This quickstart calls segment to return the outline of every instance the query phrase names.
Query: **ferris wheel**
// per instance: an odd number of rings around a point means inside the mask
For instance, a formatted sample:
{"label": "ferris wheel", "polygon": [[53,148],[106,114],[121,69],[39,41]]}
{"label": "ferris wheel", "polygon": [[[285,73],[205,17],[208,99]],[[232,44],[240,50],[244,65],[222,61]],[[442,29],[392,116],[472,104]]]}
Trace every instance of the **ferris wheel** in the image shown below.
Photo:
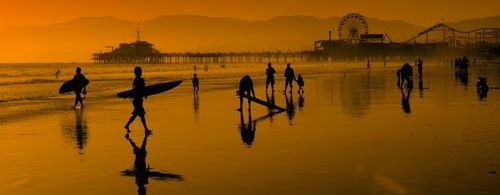
{"label": "ferris wheel", "polygon": [[356,43],[361,41],[361,35],[368,35],[368,24],[366,20],[362,15],[355,13],[350,13],[342,17],[339,24],[338,31],[338,35],[340,40],[343,40],[349,43]]}

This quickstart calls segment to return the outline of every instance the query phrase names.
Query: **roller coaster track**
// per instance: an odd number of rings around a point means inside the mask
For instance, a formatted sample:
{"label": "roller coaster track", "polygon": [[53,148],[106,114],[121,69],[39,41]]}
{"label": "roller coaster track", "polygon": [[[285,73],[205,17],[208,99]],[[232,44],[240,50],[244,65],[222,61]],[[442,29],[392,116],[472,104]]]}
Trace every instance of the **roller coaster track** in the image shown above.
{"label": "roller coaster track", "polygon": [[[441,42],[444,42],[448,40],[452,40],[456,37],[451,38],[450,36],[446,37],[446,31],[452,32],[454,37],[456,32],[457,33],[467,34],[467,38],[470,39],[470,34],[480,35],[478,36],[482,39],[483,43],[486,37],[496,39],[497,43],[500,38],[500,28],[480,28],[469,31],[466,31],[460,30],[450,26],[443,23],[439,23],[435,25],[428,28],[423,31],[422,31],[413,37],[404,42],[405,43],[416,43],[417,39],[423,36],[428,36],[428,33],[439,30],[443,30],[444,31],[443,36],[443,40],[442,38]],[[426,42],[428,42],[428,37],[426,37]],[[465,37],[463,36],[456,36],[459,37]]]}

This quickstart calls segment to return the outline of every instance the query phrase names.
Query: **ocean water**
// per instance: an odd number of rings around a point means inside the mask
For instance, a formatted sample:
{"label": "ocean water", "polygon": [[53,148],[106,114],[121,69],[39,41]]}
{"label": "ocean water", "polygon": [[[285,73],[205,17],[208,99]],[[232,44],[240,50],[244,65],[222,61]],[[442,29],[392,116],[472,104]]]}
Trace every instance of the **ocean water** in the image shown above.
{"label": "ocean water", "polygon": [[[424,64],[424,75],[420,83],[416,78],[413,90],[400,90],[396,85],[395,69],[402,63],[372,64],[372,70],[367,70],[363,64],[337,62],[333,64],[295,64],[296,71],[303,74],[306,82],[304,94],[283,94],[282,73],[285,65],[277,65],[277,92],[266,94],[263,73],[266,65],[242,65],[226,66],[210,65],[207,72],[202,65],[196,68],[201,80],[201,89],[198,95],[192,93],[190,78],[193,71],[193,65],[143,65],[146,82],[152,83],[177,79],[186,79],[182,85],[166,93],[152,96],[145,100],[146,118],[154,134],[146,136],[138,119],[134,123],[128,136],[123,128],[132,110],[131,101],[114,97],[116,92],[130,88],[133,65],[51,64],[1,65],[0,102],[0,147],[3,152],[0,170],[5,177],[0,177],[0,194],[261,194],[500,194],[500,179],[497,173],[500,169],[500,135],[498,128],[500,101],[498,89],[491,89],[486,98],[479,98],[476,92],[475,81],[478,75],[486,76],[491,87],[500,87],[500,67],[495,63],[481,62],[471,67],[468,79],[455,77],[451,64],[438,62]],[[241,113],[236,111],[240,103],[235,93],[240,76],[250,74],[254,79],[257,97],[272,100],[291,111],[271,114],[267,108],[254,104],[251,111],[244,109]],[[80,66],[91,81],[84,110],[71,110],[73,95],[57,95],[57,90],[62,81],[72,78],[75,66]],[[56,69],[61,69],[63,74],[58,82],[54,75]],[[145,164],[149,171],[138,171],[139,164]]]}

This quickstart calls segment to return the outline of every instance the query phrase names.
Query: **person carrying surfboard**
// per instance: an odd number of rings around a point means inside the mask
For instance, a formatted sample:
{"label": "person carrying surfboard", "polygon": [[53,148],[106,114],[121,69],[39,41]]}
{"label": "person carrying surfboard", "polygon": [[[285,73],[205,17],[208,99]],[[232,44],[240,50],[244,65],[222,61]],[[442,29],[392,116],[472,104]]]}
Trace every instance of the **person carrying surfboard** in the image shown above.
{"label": "person carrying surfboard", "polygon": [[284,92],[285,94],[288,87],[289,84],[290,86],[290,92],[291,94],[293,90],[291,89],[293,88],[292,84],[295,79],[295,75],[294,70],[290,67],[290,63],[287,64],[287,69],[286,67],[284,75],[285,79],[285,88]]}
{"label": "person carrying surfboard", "polygon": [[[240,108],[236,110],[241,111],[242,111],[243,103],[243,99],[245,95],[249,97],[255,97],[255,94],[253,86],[253,82],[250,76],[249,75],[245,75],[240,81],[239,85],[239,89],[237,92],[238,96],[239,94],[240,102]],[[251,102],[250,98],[248,98],[248,109],[251,110]]]}
{"label": "person carrying surfboard", "polygon": [[134,91],[134,95],[132,103],[134,108],[132,115],[127,123],[124,127],[129,133],[130,131],[129,126],[135,119],[138,115],[140,117],[145,131],[148,134],[152,133],[151,129],[148,128],[146,123],[145,114],[145,110],[143,106],[143,98],[147,98],[147,96],[144,96],[145,81],[142,77],[142,68],[138,66],[134,68],[134,70],[135,78],[134,78],[132,86]]}
{"label": "person carrying surfboard", "polygon": [[271,85],[272,90],[274,93],[274,86],[275,82],[274,75],[276,72],[274,68],[272,66],[271,62],[268,63],[268,68],[266,70],[266,93],[268,89],[269,84],[270,85]]}
{"label": "person carrying surfboard", "polygon": [[79,67],[76,68],[76,73],[74,76],[73,80],[75,96],[75,102],[73,108],[77,108],[76,107],[79,101],[82,109],[84,107],[83,100],[81,96],[82,92],[86,94],[86,85],[88,84],[88,80],[81,72],[81,68]]}

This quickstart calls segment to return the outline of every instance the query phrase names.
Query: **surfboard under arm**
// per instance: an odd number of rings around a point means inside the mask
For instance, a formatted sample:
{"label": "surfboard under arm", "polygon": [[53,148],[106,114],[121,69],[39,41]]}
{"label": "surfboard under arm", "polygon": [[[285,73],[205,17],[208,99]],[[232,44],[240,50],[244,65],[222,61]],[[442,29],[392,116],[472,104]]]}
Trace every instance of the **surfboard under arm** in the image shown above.
{"label": "surfboard under arm", "polygon": [[[283,111],[284,111],[288,110],[284,108],[276,105],[274,104],[269,103],[266,101],[244,94],[243,97],[248,99],[251,100],[251,101],[261,105],[265,106],[269,108],[275,109]],[[240,93],[239,95],[241,95]]]}

